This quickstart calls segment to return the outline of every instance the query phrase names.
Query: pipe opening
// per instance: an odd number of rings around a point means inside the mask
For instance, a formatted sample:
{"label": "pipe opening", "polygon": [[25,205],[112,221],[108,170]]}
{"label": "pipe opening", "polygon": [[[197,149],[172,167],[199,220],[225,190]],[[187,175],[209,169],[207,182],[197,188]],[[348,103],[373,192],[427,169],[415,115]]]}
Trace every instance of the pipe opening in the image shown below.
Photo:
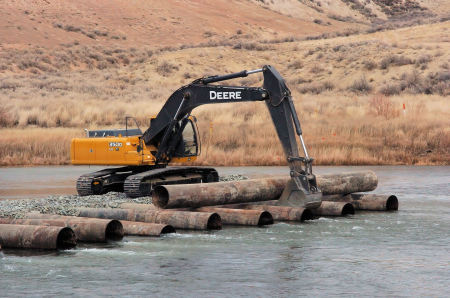
{"label": "pipe opening", "polygon": [[76,236],[72,229],[67,227],[63,228],[62,228],[57,237],[57,249],[69,249],[73,248],[77,245],[77,241]]}
{"label": "pipe opening", "polygon": [[222,222],[221,218],[217,213],[213,213],[209,218],[207,224],[207,229],[214,230],[218,230],[222,229]]}
{"label": "pipe opening", "polygon": [[176,232],[174,227],[170,225],[165,225],[162,229],[160,233],[163,234],[171,233],[175,233]]}
{"label": "pipe opening", "polygon": [[260,226],[265,225],[269,225],[273,224],[274,221],[272,216],[269,212],[265,211],[263,211],[260,216],[259,218],[258,225]]}
{"label": "pipe opening", "polygon": [[304,209],[304,211],[302,213],[300,221],[311,220],[315,219],[314,218],[312,211],[309,209]]}
{"label": "pipe opening", "polygon": [[343,206],[341,214],[343,216],[351,214],[355,214],[355,212],[353,204],[349,203],[347,203]]}
{"label": "pipe opening", "polygon": [[169,198],[169,194],[167,190],[164,186],[158,185],[153,189],[152,198],[152,203],[156,206],[160,208],[163,208],[167,206]]}
{"label": "pipe opening", "polygon": [[398,210],[398,205],[399,205],[397,197],[394,195],[390,195],[386,202],[386,210]]}
{"label": "pipe opening", "polygon": [[119,220],[111,220],[108,224],[106,228],[105,235],[106,240],[108,240],[119,241],[123,239],[124,233],[123,227]]}

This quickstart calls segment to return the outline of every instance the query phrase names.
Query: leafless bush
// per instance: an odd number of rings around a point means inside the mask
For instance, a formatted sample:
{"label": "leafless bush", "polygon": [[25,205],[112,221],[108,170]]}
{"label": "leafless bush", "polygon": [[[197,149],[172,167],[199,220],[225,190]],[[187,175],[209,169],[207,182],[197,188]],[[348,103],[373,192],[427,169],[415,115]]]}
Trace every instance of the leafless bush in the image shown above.
{"label": "leafless bush", "polygon": [[66,31],[71,32],[81,32],[82,30],[82,28],[73,26],[74,25],[65,25],[63,29]]}
{"label": "leafless bush", "polygon": [[374,95],[369,101],[369,106],[371,110],[371,112],[375,114],[377,116],[382,116],[387,119],[390,119],[398,117],[400,113],[399,109],[394,106],[394,105],[389,98],[383,95]]}
{"label": "leafless bush", "polygon": [[363,60],[363,65],[366,70],[372,70],[376,68],[377,64],[372,60],[365,60],[364,62]]}
{"label": "leafless bush", "polygon": [[270,48],[266,45],[261,45],[255,42],[245,43],[240,42],[233,46],[233,49],[242,49],[249,50],[264,51],[269,49]]}
{"label": "leafless bush", "polygon": [[403,73],[401,76],[401,81],[400,86],[402,91],[408,91],[408,92],[416,94],[424,92],[423,79],[419,73],[415,70],[411,71],[413,72],[407,73]]}
{"label": "leafless bush", "polygon": [[370,85],[364,75],[351,84],[348,89],[353,92],[358,93],[367,93],[371,91],[372,89],[371,85]]}
{"label": "leafless bush", "polygon": [[323,23],[323,21],[319,19],[314,19],[313,22],[317,24],[322,25]]}
{"label": "leafless bush", "polygon": [[418,57],[415,62],[416,62],[416,65],[426,64],[430,62],[432,60],[430,55],[422,55]]}
{"label": "leafless bush", "polygon": [[325,91],[330,91],[334,89],[334,85],[330,82],[328,81],[324,81],[326,82],[317,83],[317,82],[306,85],[299,88],[298,89],[299,92],[304,94],[306,93],[319,94]]}
{"label": "leafless bush", "polygon": [[178,70],[178,67],[166,61],[165,61],[157,65],[156,72],[159,74],[163,76],[167,76],[171,74],[174,70]]}
{"label": "leafless bush", "polygon": [[400,86],[397,84],[389,84],[382,86],[379,91],[381,92],[380,93],[386,96],[397,95],[402,91]]}
{"label": "leafless bush", "polygon": [[399,66],[411,64],[413,64],[413,60],[407,57],[399,55],[389,55],[381,60],[380,64],[380,68],[382,69],[386,69],[389,68],[390,65]]}
{"label": "leafless bush", "polygon": [[2,107],[0,107],[0,127],[10,127],[14,126],[18,124],[18,120],[10,114],[6,108]]}
{"label": "leafless bush", "polygon": [[441,72],[433,72],[428,74],[427,78],[424,82],[425,86],[424,88],[426,93],[430,93],[437,94],[444,96],[446,96],[450,95],[450,71],[445,71]]}

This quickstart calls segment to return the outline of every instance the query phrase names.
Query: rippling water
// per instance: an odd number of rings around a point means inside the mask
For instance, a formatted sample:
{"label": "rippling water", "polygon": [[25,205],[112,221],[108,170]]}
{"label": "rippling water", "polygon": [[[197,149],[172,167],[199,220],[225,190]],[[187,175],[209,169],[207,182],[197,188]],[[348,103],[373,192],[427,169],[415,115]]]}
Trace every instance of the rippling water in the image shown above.
{"label": "rippling water", "polygon": [[[181,232],[156,239],[135,237],[127,237],[121,242],[98,245],[81,245],[75,250],[31,255],[27,252],[6,250],[0,257],[0,296],[86,295],[159,296],[311,296],[448,296],[450,286],[450,167],[317,167],[317,172],[337,172],[370,168],[376,172],[379,178],[377,193],[393,193],[399,197],[400,211],[391,213],[359,212],[353,216],[342,218],[323,218],[303,224],[278,223],[272,226],[260,228],[225,227],[222,231],[206,232]],[[220,173],[227,174],[232,172],[254,174],[284,173],[285,168],[226,168],[220,169]]]}

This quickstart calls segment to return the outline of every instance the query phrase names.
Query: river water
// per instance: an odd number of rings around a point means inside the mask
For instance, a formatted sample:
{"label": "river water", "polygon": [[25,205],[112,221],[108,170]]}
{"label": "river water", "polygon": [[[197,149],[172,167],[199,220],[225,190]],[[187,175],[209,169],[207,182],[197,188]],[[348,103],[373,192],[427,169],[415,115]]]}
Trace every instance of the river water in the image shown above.
{"label": "river water", "polygon": [[[400,206],[399,212],[361,212],[345,218],[324,218],[300,224],[280,223],[261,228],[225,227],[222,231],[206,232],[180,232],[159,238],[126,237],[123,241],[101,245],[80,245],[75,250],[46,253],[34,253],[6,250],[0,254],[0,296],[151,296],[164,297],[183,296],[194,297],[275,296],[287,297],[306,296],[312,297],[323,296],[422,296],[449,297],[450,286],[450,167],[424,167],[394,166],[390,167],[315,167],[316,173],[330,173],[369,169],[374,170],[379,178],[379,186],[375,192],[398,195]],[[41,196],[48,193],[72,193],[74,181],[79,174],[90,170],[85,167],[39,167],[35,168],[0,168],[0,196],[6,199]],[[218,168],[220,175],[237,173],[254,176],[287,173],[285,167],[244,167],[240,168]]]}

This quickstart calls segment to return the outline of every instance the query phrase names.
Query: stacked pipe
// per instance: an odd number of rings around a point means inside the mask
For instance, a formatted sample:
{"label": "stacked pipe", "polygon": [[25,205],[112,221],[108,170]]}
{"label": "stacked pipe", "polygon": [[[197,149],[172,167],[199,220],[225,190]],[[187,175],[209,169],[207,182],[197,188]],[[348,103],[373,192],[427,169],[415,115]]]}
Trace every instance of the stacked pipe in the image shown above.
{"label": "stacked pipe", "polygon": [[[206,206],[214,206],[223,208],[261,210],[271,213],[272,217],[277,220],[304,220],[316,216],[342,216],[355,213],[355,210],[369,210],[373,211],[384,210],[398,210],[398,199],[392,195],[357,194],[361,192],[372,191],[377,187],[378,179],[374,172],[370,171],[358,172],[324,175],[317,175],[317,182],[324,196],[320,208],[309,210],[304,216],[305,210],[301,208],[294,210],[288,210],[286,206],[280,206],[279,198],[290,177],[279,177],[207,184],[173,185],[162,185],[155,187],[153,195],[153,205],[158,208],[191,208],[182,210],[205,211]],[[289,212],[296,212],[297,216],[289,215]],[[138,205],[129,207],[139,209]]]}
{"label": "stacked pipe", "polygon": [[124,235],[157,236],[166,233],[173,233],[177,229],[192,229],[196,230],[221,229],[222,224],[256,226],[269,225],[275,221],[302,221],[311,219],[317,216],[342,216],[355,213],[355,210],[385,211],[398,209],[398,198],[393,195],[382,195],[361,193],[374,190],[377,185],[377,177],[372,171],[317,176],[317,182],[323,194],[321,206],[311,210],[299,207],[283,206],[278,200],[290,177],[277,177],[217,183],[174,185],[160,185],[155,187],[153,195],[153,204],[124,203],[118,208],[80,208],[78,217],[33,213],[27,213],[25,219],[0,218],[0,248],[9,248],[67,249],[75,246],[78,242],[105,242],[111,240],[121,240]]}
{"label": "stacked pipe", "polygon": [[221,229],[222,223],[220,216],[214,212],[194,212],[175,210],[159,210],[155,209],[143,210],[113,208],[80,208],[78,216],[82,217],[97,218],[112,219],[139,222],[162,224],[170,225],[176,229],[192,229],[194,230]]}

